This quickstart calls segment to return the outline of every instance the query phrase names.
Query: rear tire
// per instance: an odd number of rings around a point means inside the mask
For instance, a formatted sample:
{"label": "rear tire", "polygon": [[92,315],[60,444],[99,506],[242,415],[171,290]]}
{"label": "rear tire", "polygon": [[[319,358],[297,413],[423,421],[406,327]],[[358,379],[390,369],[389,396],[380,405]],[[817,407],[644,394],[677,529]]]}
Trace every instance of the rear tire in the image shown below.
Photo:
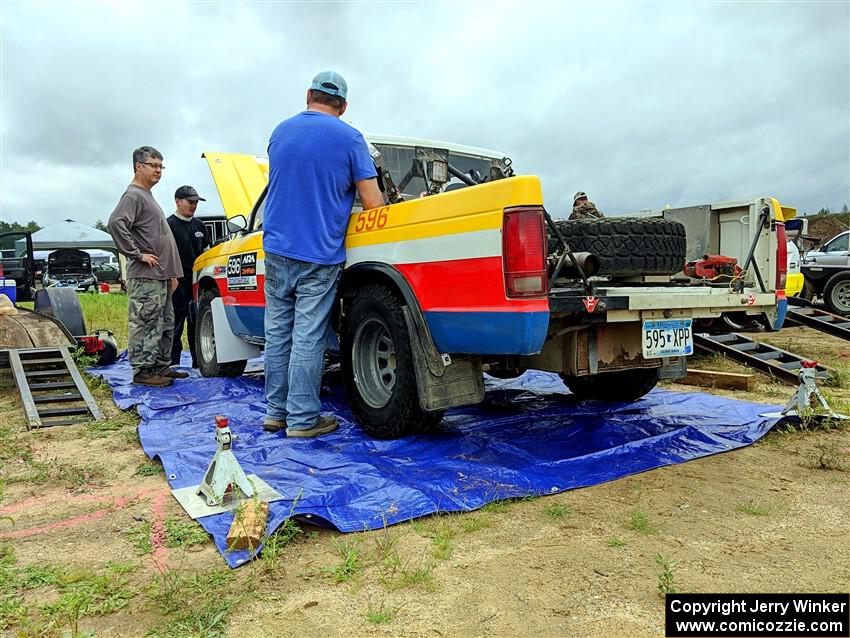
{"label": "rear tire", "polygon": [[837,274],[830,278],[825,287],[823,295],[824,301],[831,312],[835,314],[846,315],[850,315],[850,272],[846,272]]}
{"label": "rear tire", "polygon": [[658,384],[658,368],[638,369],[601,373],[594,375],[576,377],[562,376],[564,382],[573,394],[580,399],[589,399],[605,401],[634,401],[646,395]]}
{"label": "rear tire", "polygon": [[367,434],[375,438],[393,439],[434,429],[441,421],[444,411],[425,411],[420,406],[414,361],[406,322],[402,310],[402,305],[391,289],[381,284],[372,284],[359,289],[349,302],[341,328],[340,361],[347,394],[354,414]]}
{"label": "rear tire", "polygon": [[[686,257],[686,237],[685,228],[681,223],[660,218],[643,218],[614,217],[601,219],[557,220],[555,224],[573,252],[590,252],[599,258],[600,264],[599,274],[617,276],[656,275],[671,275],[682,271]],[[559,239],[550,234],[548,238],[549,255],[558,255],[561,250]]]}
{"label": "rear tire", "polygon": [[195,338],[195,345],[198,362],[198,367],[202,375],[206,377],[228,377],[232,378],[240,376],[244,371],[247,364],[246,360],[218,363],[216,358],[211,301],[219,296],[218,291],[211,289],[206,289],[200,294],[198,316]]}

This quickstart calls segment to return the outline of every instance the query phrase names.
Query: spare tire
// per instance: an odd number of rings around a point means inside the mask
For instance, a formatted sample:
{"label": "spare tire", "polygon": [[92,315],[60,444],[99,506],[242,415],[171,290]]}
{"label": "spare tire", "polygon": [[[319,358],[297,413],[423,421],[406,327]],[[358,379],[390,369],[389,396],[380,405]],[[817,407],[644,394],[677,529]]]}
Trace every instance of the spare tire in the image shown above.
{"label": "spare tire", "polygon": [[[558,220],[554,222],[573,252],[591,252],[599,258],[600,269],[598,274],[616,276],[655,275],[671,275],[682,271],[686,258],[686,235],[684,226],[679,222],[657,218],[645,218],[614,217],[599,219]],[[562,249],[558,238],[548,229],[548,246],[550,255],[559,255]]]}

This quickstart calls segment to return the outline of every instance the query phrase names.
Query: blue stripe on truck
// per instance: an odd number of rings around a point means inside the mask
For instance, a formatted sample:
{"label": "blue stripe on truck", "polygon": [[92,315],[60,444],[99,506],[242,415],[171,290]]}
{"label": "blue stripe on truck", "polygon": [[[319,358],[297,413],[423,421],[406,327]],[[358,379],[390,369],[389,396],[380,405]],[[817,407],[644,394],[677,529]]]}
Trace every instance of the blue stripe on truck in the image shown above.
{"label": "blue stripe on truck", "polygon": [[533,354],[541,350],[547,334],[549,318],[549,312],[461,312],[427,311],[424,314],[438,351],[449,353],[486,354]]}

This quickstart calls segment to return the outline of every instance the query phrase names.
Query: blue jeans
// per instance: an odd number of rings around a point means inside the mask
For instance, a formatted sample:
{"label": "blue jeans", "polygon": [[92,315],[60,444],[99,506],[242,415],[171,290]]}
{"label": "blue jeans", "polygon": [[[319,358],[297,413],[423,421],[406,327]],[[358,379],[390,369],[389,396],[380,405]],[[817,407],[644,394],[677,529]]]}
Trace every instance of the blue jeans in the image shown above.
{"label": "blue jeans", "polygon": [[321,407],[319,394],[325,354],[330,330],[330,317],[343,265],[325,265],[310,263],[266,253],[265,261],[265,391],[268,404],[267,418],[285,420],[289,430],[308,429],[315,425]]}

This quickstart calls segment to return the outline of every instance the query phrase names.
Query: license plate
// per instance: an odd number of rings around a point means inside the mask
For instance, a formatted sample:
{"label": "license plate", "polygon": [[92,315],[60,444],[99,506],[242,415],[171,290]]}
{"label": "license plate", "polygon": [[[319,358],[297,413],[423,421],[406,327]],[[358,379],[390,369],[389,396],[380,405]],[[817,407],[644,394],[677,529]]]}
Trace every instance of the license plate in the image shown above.
{"label": "license plate", "polygon": [[692,319],[679,319],[677,320],[649,320],[643,322],[643,329],[642,352],[645,359],[675,356],[687,356],[693,354]]}

